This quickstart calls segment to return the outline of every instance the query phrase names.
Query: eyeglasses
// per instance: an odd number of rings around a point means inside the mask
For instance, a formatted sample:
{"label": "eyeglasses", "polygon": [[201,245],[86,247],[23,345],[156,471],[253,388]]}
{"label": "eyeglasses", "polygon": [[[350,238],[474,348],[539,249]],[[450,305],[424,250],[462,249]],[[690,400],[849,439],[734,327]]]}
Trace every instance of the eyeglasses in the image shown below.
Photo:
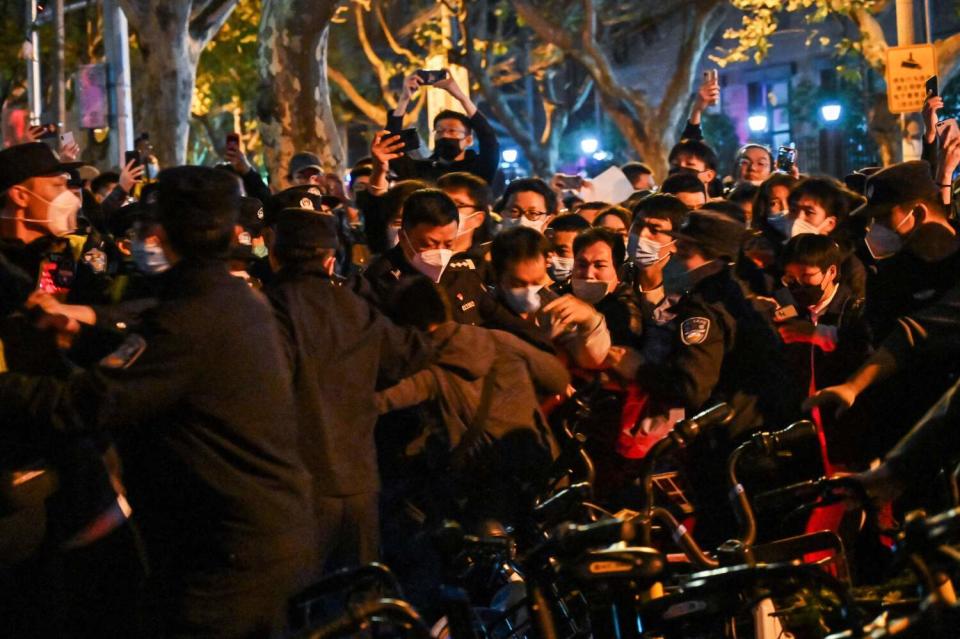
{"label": "eyeglasses", "polygon": [[461,140],[465,139],[468,135],[466,130],[454,128],[438,128],[434,130],[434,134],[439,137],[451,138]]}
{"label": "eyeglasses", "polygon": [[[825,274],[821,271],[811,274],[804,274],[802,277],[802,281],[789,275],[784,275],[781,279],[781,283],[785,286],[789,287],[793,285],[805,285],[818,286],[822,284]],[[819,276],[817,283],[816,282],[811,281]]]}
{"label": "eyeglasses", "polygon": [[511,218],[516,219],[522,216],[531,221],[538,221],[547,215],[547,213],[543,211],[529,210],[525,211],[518,208],[512,208],[508,210],[508,214]]}

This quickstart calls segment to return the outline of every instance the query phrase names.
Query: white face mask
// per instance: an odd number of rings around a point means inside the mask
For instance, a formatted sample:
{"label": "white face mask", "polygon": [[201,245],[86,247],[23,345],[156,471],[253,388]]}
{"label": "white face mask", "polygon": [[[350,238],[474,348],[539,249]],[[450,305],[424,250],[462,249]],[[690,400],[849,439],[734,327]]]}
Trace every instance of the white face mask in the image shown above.
{"label": "white face mask", "polygon": [[[869,228],[865,238],[865,242],[869,252],[874,259],[879,261],[893,256],[901,250],[903,245],[903,241],[899,234],[883,225],[878,224],[874,221]],[[898,229],[913,215],[912,211],[895,227]]]}
{"label": "white face mask", "polygon": [[571,257],[562,257],[553,255],[548,270],[549,275],[554,282],[561,282],[567,280],[571,274],[575,259]]}
{"label": "white face mask", "polygon": [[459,217],[459,222],[457,234],[458,237],[466,234],[471,232],[474,229],[466,229],[465,227],[469,220],[479,215],[482,215],[483,211],[476,211],[475,213],[469,214],[458,213]]}
{"label": "white face mask", "polygon": [[20,218],[21,221],[47,225],[51,235],[61,237],[69,234],[77,229],[77,214],[81,206],[81,200],[69,190],[65,190],[52,200],[48,200],[28,189],[20,186],[38,200],[47,204],[47,219],[27,218]]}
{"label": "white face mask", "polygon": [[413,267],[431,279],[436,283],[439,283],[442,274],[453,255],[453,250],[443,248],[437,249],[432,249],[416,252],[412,245],[407,237],[407,242],[410,249],[415,251],[410,263]]}
{"label": "white face mask", "polygon": [[391,249],[395,247],[399,244],[399,237],[400,227],[394,226],[387,226],[386,231],[386,241],[388,249]]}
{"label": "white face mask", "polygon": [[821,234],[821,229],[828,223],[830,218],[828,217],[824,222],[816,226],[800,218],[795,219],[790,229],[790,237],[794,237],[801,234]]}
{"label": "white face mask", "polygon": [[665,247],[675,244],[675,241],[665,244],[661,244],[651,239],[641,236],[637,238],[637,243],[633,257],[635,263],[643,267],[648,267],[668,258],[669,254],[665,255],[661,258],[660,253]]}
{"label": "white face mask", "polygon": [[519,217],[519,226],[530,228],[542,232],[543,224],[546,218],[537,221],[531,220],[524,216]]}
{"label": "white face mask", "polygon": [[536,285],[526,286],[527,287],[509,288],[504,290],[505,300],[508,306],[516,313],[534,313],[540,309],[541,303],[539,292],[543,286]]}
{"label": "white face mask", "polygon": [[578,298],[590,304],[595,304],[602,300],[608,294],[609,288],[609,283],[601,280],[573,278],[571,283],[573,294]]}

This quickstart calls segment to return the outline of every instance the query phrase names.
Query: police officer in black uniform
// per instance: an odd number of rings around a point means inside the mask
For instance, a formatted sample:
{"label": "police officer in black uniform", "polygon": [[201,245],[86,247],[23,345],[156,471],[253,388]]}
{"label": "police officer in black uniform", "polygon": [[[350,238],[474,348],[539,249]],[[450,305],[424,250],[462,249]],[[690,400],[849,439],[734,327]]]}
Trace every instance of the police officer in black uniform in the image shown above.
{"label": "police officer in black uniform", "polygon": [[281,267],[274,282],[265,290],[277,313],[294,381],[298,413],[300,452],[313,478],[314,497],[320,530],[320,565],[340,566],[368,563],[379,559],[379,531],[378,498],[380,486],[374,432],[378,414],[372,400],[377,387],[392,384],[423,367],[431,350],[417,331],[395,326],[367,302],[333,276],[338,240],[338,218],[330,212],[308,208],[287,208],[274,216],[274,257]]}
{"label": "police officer in black uniform", "polygon": [[399,283],[406,278],[425,276],[437,283],[445,290],[450,301],[453,321],[473,325],[494,325],[503,330],[507,330],[546,349],[551,348],[524,323],[498,302],[488,290],[478,272],[478,266],[472,257],[462,256],[453,259],[452,248],[459,224],[459,212],[451,197],[436,189],[420,189],[405,201],[399,243],[372,262],[364,274],[371,287],[374,301],[390,316],[389,304]]}
{"label": "police officer in black uniform", "polygon": [[[283,628],[286,599],[306,583],[303,571],[313,566],[315,522],[312,512],[309,477],[297,452],[295,403],[279,332],[267,301],[242,281],[231,276],[225,264],[240,202],[239,185],[234,177],[207,167],[176,167],[159,174],[158,203],[163,249],[172,266],[162,276],[158,305],[145,313],[122,346],[102,360],[97,370],[72,380],[70,394],[86,424],[116,432],[131,502],[142,527],[151,564],[150,590],[157,610],[153,629],[174,637],[273,637]],[[70,431],[74,423],[53,422]]]}

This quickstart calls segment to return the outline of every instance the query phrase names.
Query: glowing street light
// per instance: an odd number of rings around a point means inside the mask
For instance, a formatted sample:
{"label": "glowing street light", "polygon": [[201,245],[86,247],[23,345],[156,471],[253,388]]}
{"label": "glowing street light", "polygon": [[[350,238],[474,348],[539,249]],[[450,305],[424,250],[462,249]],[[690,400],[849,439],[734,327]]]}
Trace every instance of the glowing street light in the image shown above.
{"label": "glowing street light", "polygon": [[513,148],[507,148],[502,151],[502,161],[508,164],[512,164],[516,162],[518,158],[518,150]]}
{"label": "glowing street light", "polygon": [[588,137],[581,140],[580,145],[581,150],[584,154],[588,155],[592,155],[598,151],[599,147],[599,140],[592,137]]}
{"label": "glowing street light", "polygon": [[764,114],[755,114],[748,117],[748,127],[753,132],[763,132],[767,130],[768,124],[768,117]]}
{"label": "glowing street light", "polygon": [[820,109],[821,115],[824,121],[829,123],[838,121],[842,114],[842,106],[837,103],[829,103],[822,105]]}

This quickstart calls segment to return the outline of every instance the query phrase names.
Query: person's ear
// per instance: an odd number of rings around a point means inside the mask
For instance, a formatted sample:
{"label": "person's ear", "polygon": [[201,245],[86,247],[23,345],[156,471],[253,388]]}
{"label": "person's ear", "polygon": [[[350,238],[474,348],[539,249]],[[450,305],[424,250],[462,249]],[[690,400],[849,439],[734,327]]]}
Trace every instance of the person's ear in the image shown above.
{"label": "person's ear", "polygon": [[705,179],[705,183],[713,182],[717,175],[716,171],[713,169],[706,169],[702,174]]}
{"label": "person's ear", "polygon": [[929,211],[927,206],[924,202],[919,202],[913,207],[912,211],[915,219],[914,228],[925,222]]}
{"label": "person's ear", "polygon": [[18,208],[26,208],[29,202],[29,192],[24,188],[19,185],[16,185],[7,190],[7,196],[14,205]]}
{"label": "person's ear", "polygon": [[832,276],[831,283],[837,283],[839,279],[839,267],[836,265],[832,265],[827,269],[827,274],[831,274],[832,271]]}
{"label": "person's ear", "polygon": [[836,228],[838,220],[835,216],[828,216],[824,224],[824,228],[822,231],[823,234],[828,234],[832,232]]}

